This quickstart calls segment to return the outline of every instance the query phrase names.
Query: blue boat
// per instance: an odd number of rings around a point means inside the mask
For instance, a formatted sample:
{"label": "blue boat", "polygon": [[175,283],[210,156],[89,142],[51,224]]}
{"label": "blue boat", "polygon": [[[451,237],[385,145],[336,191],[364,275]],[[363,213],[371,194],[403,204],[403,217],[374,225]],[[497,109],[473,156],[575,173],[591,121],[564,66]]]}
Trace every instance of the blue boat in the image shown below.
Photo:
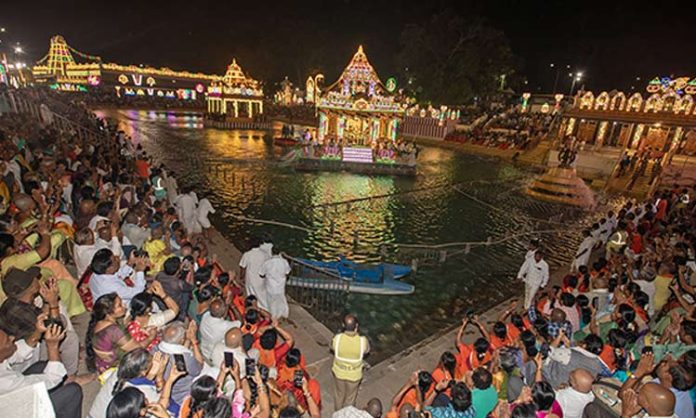
{"label": "blue boat", "polygon": [[[345,280],[350,281],[350,291],[357,293],[389,295],[398,295],[411,294],[416,289],[413,285],[397,280],[410,274],[412,270],[410,266],[386,263],[372,264],[363,264],[354,262],[341,257],[338,261],[327,262],[298,258],[299,262],[324,270],[340,277]],[[297,285],[305,287],[321,287],[321,280],[302,280],[297,282]]]}

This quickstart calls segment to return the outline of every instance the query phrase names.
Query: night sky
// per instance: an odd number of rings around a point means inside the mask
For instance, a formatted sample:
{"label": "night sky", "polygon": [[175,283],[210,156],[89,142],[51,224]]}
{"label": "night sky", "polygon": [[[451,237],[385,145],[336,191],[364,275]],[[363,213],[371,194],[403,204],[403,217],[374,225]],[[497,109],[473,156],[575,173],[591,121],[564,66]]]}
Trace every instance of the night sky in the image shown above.
{"label": "night sky", "polygon": [[20,59],[29,63],[45,55],[51,35],[62,34],[71,46],[82,52],[101,56],[105,61],[123,64],[143,64],[222,74],[234,55],[247,73],[271,85],[287,75],[293,81],[304,80],[310,71],[323,71],[328,82],[333,82],[361,42],[383,80],[394,74],[401,32],[406,24],[421,22],[443,8],[462,15],[479,15],[507,35],[513,51],[522,61],[521,73],[528,78],[530,91],[550,91],[557,73],[548,64],[562,65],[558,90],[568,91],[569,83],[567,65],[585,74],[584,83],[590,89],[644,89],[647,79],[660,75],[696,76],[696,48],[694,44],[693,3],[657,2],[618,2],[509,0],[467,1],[422,1],[418,2],[337,0],[329,1],[190,1],[34,2],[11,0],[0,5],[0,25],[8,30],[0,36],[4,45],[20,42],[27,54]]}

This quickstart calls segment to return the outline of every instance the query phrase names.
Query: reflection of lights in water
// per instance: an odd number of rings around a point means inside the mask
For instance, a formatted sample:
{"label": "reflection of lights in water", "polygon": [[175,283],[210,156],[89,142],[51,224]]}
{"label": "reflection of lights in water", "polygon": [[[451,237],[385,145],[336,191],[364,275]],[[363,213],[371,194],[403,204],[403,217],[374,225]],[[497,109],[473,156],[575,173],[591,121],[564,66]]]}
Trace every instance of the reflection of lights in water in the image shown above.
{"label": "reflection of lights in water", "polygon": [[[393,232],[393,215],[390,199],[374,199],[368,203],[370,208],[364,208],[365,202],[353,203],[349,211],[344,207],[339,208],[340,214],[332,215],[333,208],[327,208],[327,217],[323,209],[314,209],[312,223],[316,231],[306,236],[307,244],[315,245],[323,258],[328,260],[334,259],[339,255],[347,255],[356,260],[362,261],[374,255],[379,244],[394,241]],[[366,176],[327,173],[319,176],[312,181],[310,201],[312,205],[363,198],[367,196],[394,193],[394,179],[390,177],[382,177],[374,178]],[[357,236],[359,245],[353,247],[353,242]]]}

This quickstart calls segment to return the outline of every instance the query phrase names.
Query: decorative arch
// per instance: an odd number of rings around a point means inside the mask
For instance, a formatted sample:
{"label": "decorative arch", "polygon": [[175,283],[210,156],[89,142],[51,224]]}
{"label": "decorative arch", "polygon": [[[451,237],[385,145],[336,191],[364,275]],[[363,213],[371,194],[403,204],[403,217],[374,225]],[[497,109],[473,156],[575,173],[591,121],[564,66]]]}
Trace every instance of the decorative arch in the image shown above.
{"label": "decorative arch", "polygon": [[651,112],[655,113],[661,111],[663,106],[663,102],[662,98],[659,94],[655,93],[646,99],[643,111],[646,113]]}
{"label": "decorative arch", "polygon": [[580,98],[580,104],[579,108],[582,109],[591,109],[593,108],[594,100],[594,96],[592,92],[590,91],[586,91]]}
{"label": "decorative arch", "polygon": [[624,109],[628,112],[635,111],[640,111],[641,108],[643,103],[643,99],[639,92],[637,92],[630,96],[630,97],[627,102],[626,108]]}
{"label": "decorative arch", "polygon": [[[614,110],[623,111],[626,104],[626,99],[627,101],[625,94],[622,92],[618,92],[612,97],[609,105],[609,109],[613,111]],[[618,108],[617,105],[617,101],[618,103]]]}
{"label": "decorative arch", "polygon": [[685,95],[682,97],[677,99],[674,104],[673,111],[675,114],[679,114],[683,112],[685,115],[689,115],[694,107],[694,101],[693,96],[689,95]]}
{"label": "decorative arch", "polygon": [[609,94],[605,91],[604,90],[595,100],[594,105],[594,109],[597,110],[607,110],[609,105]]}
{"label": "decorative arch", "polygon": [[670,91],[662,96],[662,107],[661,111],[667,112],[671,112],[674,108],[679,100],[679,98],[674,91]]}

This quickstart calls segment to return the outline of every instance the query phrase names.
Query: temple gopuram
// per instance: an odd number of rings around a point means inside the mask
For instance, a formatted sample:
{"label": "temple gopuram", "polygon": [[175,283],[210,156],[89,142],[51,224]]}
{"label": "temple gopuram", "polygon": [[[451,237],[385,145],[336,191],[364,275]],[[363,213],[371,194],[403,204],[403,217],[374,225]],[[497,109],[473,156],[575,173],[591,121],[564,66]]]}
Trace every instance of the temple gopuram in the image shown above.
{"label": "temple gopuram", "polygon": [[360,46],[338,80],[321,92],[316,106],[319,116],[318,139],[321,143],[334,140],[341,143],[368,146],[374,146],[379,142],[396,140],[406,107],[405,102],[401,101],[394,93],[396,86],[391,84],[388,88],[383,84]]}
{"label": "temple gopuram", "polygon": [[241,117],[250,118],[263,113],[263,90],[258,81],[245,74],[234,58],[221,81],[215,81],[208,86],[206,98],[208,113],[212,114],[225,115],[228,117],[240,118]]}

